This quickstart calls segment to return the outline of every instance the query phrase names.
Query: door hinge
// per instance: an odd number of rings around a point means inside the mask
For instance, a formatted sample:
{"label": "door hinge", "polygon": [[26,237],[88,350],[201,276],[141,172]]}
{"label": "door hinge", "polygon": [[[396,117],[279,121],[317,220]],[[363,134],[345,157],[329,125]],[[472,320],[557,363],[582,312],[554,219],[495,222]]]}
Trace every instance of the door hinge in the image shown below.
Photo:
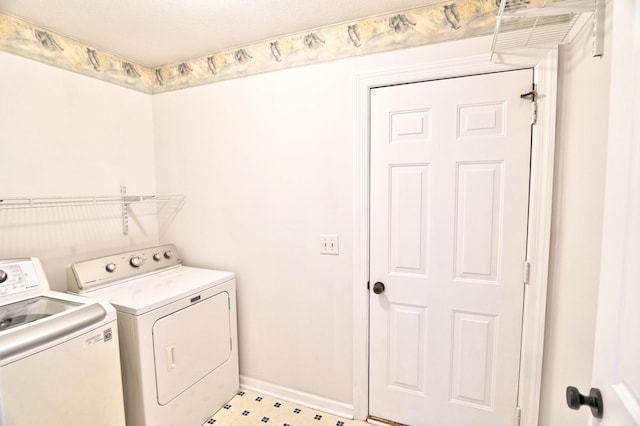
{"label": "door hinge", "polygon": [[606,12],[605,0],[595,0],[595,8],[593,16],[592,46],[592,57],[602,57],[604,52],[605,21],[605,10]]}
{"label": "door hinge", "polygon": [[523,280],[524,284],[529,284],[530,282],[530,262],[526,261],[525,261],[523,265]]}
{"label": "door hinge", "polygon": [[367,290],[370,290],[370,283],[368,280],[367,285]]}
{"label": "door hinge", "polygon": [[521,422],[521,409],[518,405],[516,408],[515,415],[515,426],[520,426]]}
{"label": "door hinge", "polygon": [[526,93],[520,95],[521,99],[531,98],[531,124],[534,125],[537,123],[537,101],[538,95],[535,84],[532,85],[532,90]]}

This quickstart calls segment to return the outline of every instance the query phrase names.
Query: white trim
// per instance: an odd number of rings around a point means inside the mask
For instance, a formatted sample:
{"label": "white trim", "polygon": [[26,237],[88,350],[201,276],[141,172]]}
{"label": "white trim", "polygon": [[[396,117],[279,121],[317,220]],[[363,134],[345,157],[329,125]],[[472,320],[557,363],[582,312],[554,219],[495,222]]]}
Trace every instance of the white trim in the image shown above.
{"label": "white trim", "polygon": [[521,426],[537,426],[539,413],[545,326],[549,256],[551,229],[554,157],[555,150],[557,75],[557,50],[548,54],[536,65],[534,73],[538,94],[538,124],[534,126],[532,135],[533,143],[530,194],[530,205],[528,247],[528,260],[531,264],[530,273],[530,282],[525,291],[519,399],[518,403],[522,410]]}
{"label": "white trim", "polygon": [[285,400],[292,403],[348,419],[352,419],[353,406],[349,404],[322,397],[257,379],[241,375],[240,380],[241,387],[255,392]]}
{"label": "white trim", "polygon": [[365,420],[368,414],[369,293],[366,288],[369,277],[369,119],[370,88],[381,86],[510,70],[532,67],[540,96],[538,106],[539,120],[533,131],[533,143],[531,179],[533,188],[530,194],[531,207],[529,222],[528,260],[531,264],[531,282],[525,294],[522,354],[519,399],[518,404],[522,409],[522,426],[537,426],[542,368],[544,327],[551,218],[551,209],[555,140],[556,87],[557,79],[557,50],[553,49],[539,56],[500,56],[501,63],[490,63],[486,54],[360,75],[356,77],[356,104],[357,135],[354,148],[354,191],[355,195],[354,218],[355,235],[354,248],[354,375],[353,413],[356,419]]}
{"label": "white trim", "polygon": [[612,385],[612,388],[620,400],[622,406],[626,411],[629,416],[637,423],[635,424],[640,424],[640,405],[636,399],[634,392],[623,382],[616,384]]}

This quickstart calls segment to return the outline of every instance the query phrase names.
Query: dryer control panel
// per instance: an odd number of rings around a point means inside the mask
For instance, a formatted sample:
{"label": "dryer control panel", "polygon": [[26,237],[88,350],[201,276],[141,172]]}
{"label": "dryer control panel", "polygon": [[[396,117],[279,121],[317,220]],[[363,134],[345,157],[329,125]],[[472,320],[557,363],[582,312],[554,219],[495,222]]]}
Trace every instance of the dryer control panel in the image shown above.
{"label": "dryer control panel", "polygon": [[67,287],[70,292],[82,293],[105,287],[114,283],[157,272],[161,270],[181,266],[182,261],[174,244],[153,247],[77,262],[67,268]]}

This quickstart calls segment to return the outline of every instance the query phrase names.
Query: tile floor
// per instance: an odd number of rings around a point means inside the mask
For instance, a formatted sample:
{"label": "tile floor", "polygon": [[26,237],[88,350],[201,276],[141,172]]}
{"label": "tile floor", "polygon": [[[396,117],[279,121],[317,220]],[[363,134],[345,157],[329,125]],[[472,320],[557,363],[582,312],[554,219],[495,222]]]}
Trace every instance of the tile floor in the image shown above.
{"label": "tile floor", "polygon": [[283,400],[242,389],[237,395],[207,421],[203,426],[213,425],[218,426],[246,426],[251,425],[286,426],[371,426],[364,422],[346,419],[288,402]]}

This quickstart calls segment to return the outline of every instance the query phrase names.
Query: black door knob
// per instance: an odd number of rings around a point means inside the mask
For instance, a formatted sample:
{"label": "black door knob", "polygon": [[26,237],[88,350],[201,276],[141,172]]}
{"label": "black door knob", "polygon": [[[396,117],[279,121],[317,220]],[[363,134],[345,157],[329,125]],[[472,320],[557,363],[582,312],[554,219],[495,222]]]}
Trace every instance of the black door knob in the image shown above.
{"label": "black door knob", "polygon": [[578,410],[583,405],[590,406],[592,415],[597,418],[602,418],[603,414],[603,399],[600,390],[596,388],[591,388],[590,391],[589,396],[582,395],[576,387],[570,386],[566,388],[566,396],[567,404],[571,409]]}
{"label": "black door knob", "polygon": [[373,287],[373,292],[376,294],[380,294],[384,292],[385,290],[385,285],[381,282],[376,282]]}

